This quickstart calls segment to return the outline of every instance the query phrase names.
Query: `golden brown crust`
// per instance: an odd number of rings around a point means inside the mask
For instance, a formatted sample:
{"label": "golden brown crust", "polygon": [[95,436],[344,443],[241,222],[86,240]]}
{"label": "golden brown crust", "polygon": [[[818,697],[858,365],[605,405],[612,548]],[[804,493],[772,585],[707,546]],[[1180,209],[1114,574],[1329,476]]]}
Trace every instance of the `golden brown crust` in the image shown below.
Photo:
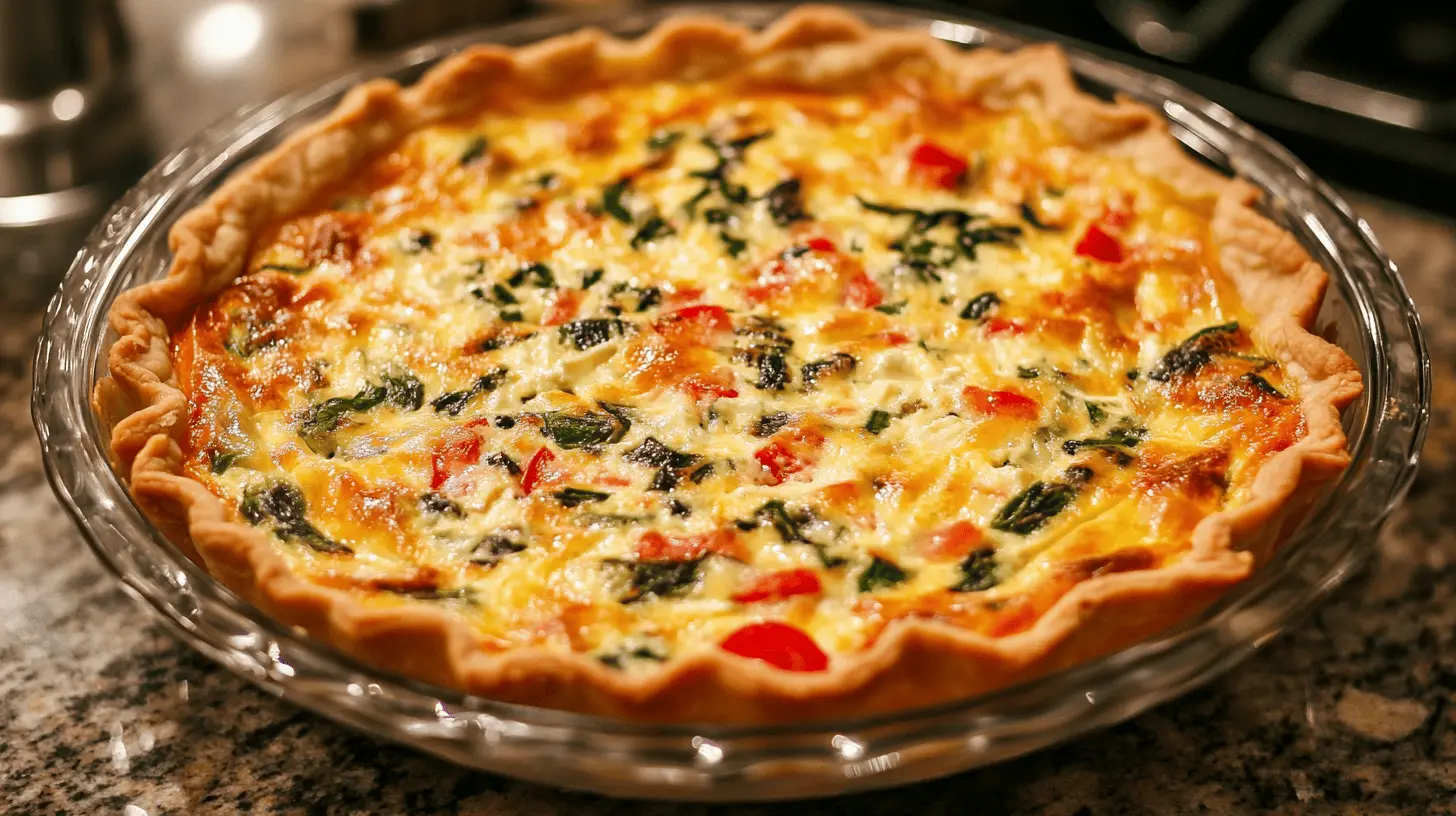
{"label": "golden brown crust", "polygon": [[[1203,168],[1184,154],[1156,113],[1128,101],[1105,103],[1078,91],[1060,50],[1038,45],[1010,54],[981,50],[965,53],[919,33],[873,30],[844,10],[805,6],[758,33],[714,19],[692,18],[666,22],[640,41],[622,42],[592,29],[517,50],[484,45],[443,62],[411,89],[381,80],[353,90],[330,117],[300,132],[234,177],[171,231],[174,264],[168,277],[122,294],[110,314],[119,338],[110,350],[110,377],[97,385],[93,405],[112,431],[112,454],[143,510],[189,555],[262,611],[373,664],[435,683],[502,700],[644,720],[766,722],[866,714],[940,702],[1001,688],[1129,645],[1204,609],[1263,560],[1298,522],[1320,487],[1348,461],[1338,410],[1360,394],[1361,380],[1353,360],[1309,332],[1327,278],[1291,237],[1255,211],[1256,190]],[[488,654],[462,622],[434,609],[368,609],[346,593],[319,587],[291,574],[265,532],[235,521],[219,499],[181,471],[187,405],[173,370],[168,338],[197,305],[237,277],[255,231],[308,205],[317,194],[414,129],[488,104],[487,89],[504,84],[542,97],[575,93],[586,87],[665,78],[710,78],[737,71],[750,78],[827,90],[852,86],[866,76],[908,62],[926,62],[955,77],[963,94],[990,107],[1044,107],[1078,145],[1127,156],[1143,171],[1162,177],[1184,197],[1213,205],[1212,235],[1223,267],[1256,319],[1254,334],[1298,382],[1308,433],[1261,467],[1247,503],[1204,519],[1195,530],[1191,554],[1169,568],[1098,576],[1078,584],[1027,631],[993,639],[923,619],[898,621],[869,649],[816,674],[789,673],[723,652],[684,656],[643,677],[617,672],[588,657],[530,649]]]}

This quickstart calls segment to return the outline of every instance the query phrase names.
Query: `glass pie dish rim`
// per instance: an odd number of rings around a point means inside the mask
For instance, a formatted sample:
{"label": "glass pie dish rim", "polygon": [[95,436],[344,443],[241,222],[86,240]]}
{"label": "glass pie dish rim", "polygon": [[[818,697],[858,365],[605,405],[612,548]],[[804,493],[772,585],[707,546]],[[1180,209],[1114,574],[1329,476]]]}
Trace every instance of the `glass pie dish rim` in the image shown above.
{"label": "glass pie dish rim", "polygon": [[[989,734],[1015,731],[1016,719],[999,714],[1072,689],[1092,708],[1111,681],[1132,677],[1205,634],[1234,638],[1232,620],[1249,611],[1310,559],[1315,545],[1298,546],[1312,527],[1331,528],[1341,513],[1321,514],[1383,459],[1370,459],[1378,451],[1395,464],[1382,470],[1385,500],[1356,525],[1368,537],[1408,488],[1424,431],[1430,388],[1427,358],[1411,299],[1373,236],[1343,201],[1287,152],[1222,109],[1164,80],[1072,50],[1073,70],[1119,91],[1134,87],[1156,100],[1184,141],[1199,128],[1217,130],[1244,153],[1229,152],[1228,164],[1271,162],[1289,188],[1270,188],[1274,206],[1297,197],[1324,211],[1292,213],[1334,252],[1363,253],[1394,312],[1383,323],[1376,295],[1343,278],[1344,289],[1364,294],[1352,307],[1370,332],[1361,364],[1367,383],[1363,432],[1352,440],[1353,463],[1288,547],[1208,611],[1154,639],[1031,682],[967,700],[869,717],[768,726],[639,723],[484,700],[384,672],[288,629],[232,595],[165,541],[140,515],[108,463],[97,419],[89,409],[89,393],[105,346],[92,331],[104,324],[104,302],[126,285],[127,267],[148,237],[154,242],[201,180],[213,182],[273,134],[303,122],[359,80],[383,74],[406,75],[469,42],[528,42],[592,23],[616,32],[638,32],[665,16],[693,8],[756,24],[775,17],[789,5],[663,6],[625,16],[600,13],[530,21],[443,39],[223,119],[164,160],[102,220],[51,303],[37,352],[33,411],[51,484],[95,552],[133,594],[145,601],[189,644],[254,682],[331,718],[473,765],[498,770],[503,744],[554,746],[569,753],[573,737],[679,741],[646,766],[632,748],[617,759],[618,767],[662,770],[658,777],[616,785],[504,771],[572,787],[688,798],[774,798],[778,787],[733,792],[746,768],[816,760],[838,784],[831,792],[919,778],[1005,758],[1132,715],[1216,675],[1277,633],[1340,583],[1370,550],[1352,540],[1293,603],[1213,656],[1190,679],[1149,685],[1110,715],[1064,717],[1055,731],[1010,752],[995,753]],[[904,762],[876,770],[866,744],[913,746],[916,726],[929,733],[968,731],[962,761],[931,772],[896,778]],[[1008,47],[1027,41],[972,20],[868,6],[851,6],[875,23],[919,27],[950,41]],[[749,742],[790,737],[810,740],[799,752],[779,747],[757,761]],[[448,752],[429,739],[490,748],[484,752]],[[1403,349],[1415,367],[1401,380],[1391,358]],[[1354,243],[1338,248],[1328,228],[1337,227]],[[363,700],[365,714],[347,711],[350,700]],[[1391,411],[1412,411],[1402,425]],[[80,314],[81,332],[65,321]],[[1343,504],[1348,517],[1361,502]],[[246,631],[225,636],[228,624]],[[803,780],[804,772],[777,777]]]}

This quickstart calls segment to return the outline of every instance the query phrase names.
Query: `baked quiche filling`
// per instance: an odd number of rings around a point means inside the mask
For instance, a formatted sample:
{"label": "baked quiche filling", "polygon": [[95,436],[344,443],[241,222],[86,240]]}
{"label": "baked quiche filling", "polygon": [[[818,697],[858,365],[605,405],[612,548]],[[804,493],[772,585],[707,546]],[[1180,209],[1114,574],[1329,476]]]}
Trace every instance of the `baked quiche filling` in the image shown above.
{"label": "baked quiche filling", "polygon": [[898,618],[930,618],[995,638],[1026,630],[1068,590],[1098,574],[1165,568],[1187,557],[1195,524],[1246,499],[1261,463],[1300,439],[1306,427],[1292,379],[1250,339],[1249,322],[1207,239],[1212,201],[1187,201],[1122,158],[1078,149],[1044,113],[968,105],[930,72],[900,72],[850,94],[813,93],[725,81],[621,86],[550,104],[494,92],[490,114],[417,131],[306,212],[255,239],[242,276],[198,309],[172,347],[190,410],[186,471],[273,538],[292,571],[316,584],[348,591],[368,606],[430,605],[463,618],[490,652],[533,645],[590,655],[623,672],[642,672],[693,650],[722,649],[790,670],[816,671],[869,646]]}

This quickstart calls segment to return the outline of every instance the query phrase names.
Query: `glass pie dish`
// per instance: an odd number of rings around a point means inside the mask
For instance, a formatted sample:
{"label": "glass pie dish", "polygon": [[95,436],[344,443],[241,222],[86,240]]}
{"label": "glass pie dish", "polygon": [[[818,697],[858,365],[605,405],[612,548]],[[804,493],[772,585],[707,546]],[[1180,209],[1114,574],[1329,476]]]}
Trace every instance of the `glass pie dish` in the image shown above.
{"label": "glass pie dish", "polygon": [[[1284,151],[1219,108],[1162,80],[1073,53],[1071,63],[1085,89],[1100,96],[1126,95],[1164,114],[1176,135],[1197,157],[1266,191],[1265,213],[1298,238],[1333,281],[1315,329],[1358,362],[1367,390],[1344,414],[1353,462],[1272,562],[1205,613],[1147,642],[1067,671],[989,695],[892,715],[772,727],[647,725],[496,702],[437,688],[366,666],[263,615],[222,587],[179,552],[138,512],[108,461],[106,433],[88,398],[105,367],[106,311],[121,290],[164,275],[169,265],[166,232],[179,215],[197,205],[236,167],[276,146],[285,136],[327,112],[351,86],[376,75],[410,82],[443,57],[472,42],[527,43],[592,23],[623,37],[641,34],[665,16],[692,9],[760,26],[782,14],[786,6],[665,7],[629,16],[554,18],[444,40],[222,121],[165,160],[113,209],[81,253],[51,305],[37,358],[33,409],[52,485],[101,559],[190,645],[260,686],[341,723],[469,766],[550,784],[617,795],[685,799],[768,799],[823,795],[910,782],[995,762],[1128,718],[1214,677],[1289,626],[1355,568],[1372,549],[1375,531],[1412,479],[1428,410],[1430,376],[1414,310],[1394,269],[1367,229],[1338,197]],[[1015,48],[1023,41],[972,22],[859,6],[858,12],[873,25],[919,29],[966,47]]]}

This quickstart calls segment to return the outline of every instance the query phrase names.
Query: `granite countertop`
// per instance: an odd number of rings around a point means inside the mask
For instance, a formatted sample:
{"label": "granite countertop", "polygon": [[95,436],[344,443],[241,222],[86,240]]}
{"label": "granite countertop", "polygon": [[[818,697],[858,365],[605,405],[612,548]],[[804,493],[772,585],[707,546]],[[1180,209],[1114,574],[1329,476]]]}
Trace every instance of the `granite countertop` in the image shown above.
{"label": "granite countertop", "polygon": [[[901,789],[794,805],[727,807],[727,813],[957,813],[1098,816],[1175,813],[1456,814],[1456,506],[1448,486],[1456,471],[1456,294],[1445,277],[1456,267],[1456,225],[1380,202],[1355,200],[1402,269],[1424,319],[1433,357],[1436,407],[1419,479],[1380,537],[1377,558],[1309,621],[1209,686],[1110,730],[1000,766]],[[30,359],[40,311],[6,305],[0,269],[0,812],[41,816],[261,813],[315,814],[681,814],[709,812],[706,806],[647,805],[563,792],[460,769],[428,756],[361,737],[257,690],[174,640],[94,559],[49,491],[29,417]],[[280,79],[254,87],[200,85],[214,110],[273,93]],[[337,40],[298,35],[313,46],[304,74],[332,68]],[[126,6],[179,10],[195,7],[177,0],[129,0]],[[162,77],[167,61],[148,59],[149,35],[142,31],[141,59]],[[190,108],[182,118],[192,130],[209,116]]]}

